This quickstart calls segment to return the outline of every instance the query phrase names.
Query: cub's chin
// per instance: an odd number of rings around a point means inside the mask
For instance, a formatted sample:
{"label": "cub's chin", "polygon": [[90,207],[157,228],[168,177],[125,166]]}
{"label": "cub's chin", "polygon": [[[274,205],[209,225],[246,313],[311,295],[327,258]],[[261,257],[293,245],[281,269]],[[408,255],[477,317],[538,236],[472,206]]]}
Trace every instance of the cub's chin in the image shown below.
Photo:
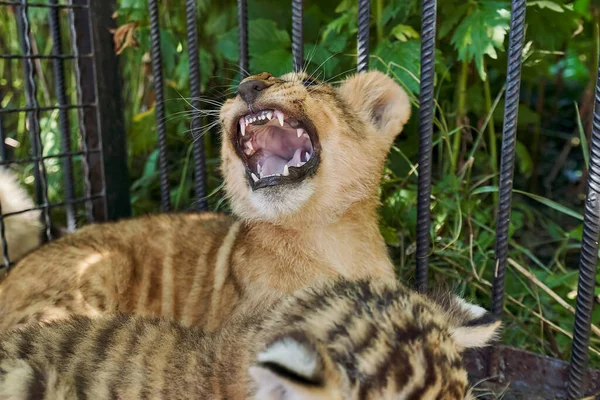
{"label": "cub's chin", "polygon": [[307,187],[303,184],[307,178],[315,175],[319,167],[321,149],[317,131],[311,120],[305,116],[295,115],[291,112],[277,108],[264,108],[251,113],[235,116],[236,126],[233,130],[238,132],[232,137],[233,145],[237,155],[241,160],[245,168],[245,174],[252,191],[275,201],[284,201],[292,193]]}

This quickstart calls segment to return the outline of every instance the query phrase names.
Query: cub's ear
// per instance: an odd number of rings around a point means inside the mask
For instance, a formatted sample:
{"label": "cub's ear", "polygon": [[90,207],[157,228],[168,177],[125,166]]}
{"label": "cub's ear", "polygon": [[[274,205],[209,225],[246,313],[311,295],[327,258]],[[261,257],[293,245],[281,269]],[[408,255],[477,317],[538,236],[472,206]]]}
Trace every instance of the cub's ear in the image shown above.
{"label": "cub's ear", "polygon": [[441,306],[449,319],[451,335],[458,346],[462,350],[467,348],[484,347],[488,345],[500,334],[501,322],[483,308],[475,304],[470,303],[455,295],[446,293],[442,294],[433,295],[432,299]]}
{"label": "cub's ear", "polygon": [[255,383],[257,389],[255,399],[286,400],[296,399],[298,400],[326,398],[324,364],[323,358],[316,346],[303,332],[291,332],[277,338],[270,342],[258,356],[254,365],[250,367],[249,372]]}
{"label": "cub's ear", "polygon": [[348,78],[339,86],[338,91],[340,95],[352,108],[362,120],[367,122],[374,126],[379,134],[383,135],[391,141],[399,134],[411,115],[411,105],[407,94],[393,79],[381,72],[375,70],[368,72],[354,75]]}

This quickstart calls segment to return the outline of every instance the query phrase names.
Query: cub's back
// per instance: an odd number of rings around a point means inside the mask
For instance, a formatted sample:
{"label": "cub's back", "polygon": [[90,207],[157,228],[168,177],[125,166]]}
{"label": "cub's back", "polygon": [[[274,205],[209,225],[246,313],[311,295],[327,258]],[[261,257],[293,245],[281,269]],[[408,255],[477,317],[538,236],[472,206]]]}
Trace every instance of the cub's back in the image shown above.
{"label": "cub's back", "polygon": [[30,254],[14,266],[8,275],[0,284],[0,330],[31,321],[61,318],[71,313],[94,316],[107,311],[135,312],[141,314],[160,314],[167,317],[175,317],[188,323],[203,316],[203,309],[210,305],[205,296],[210,296],[210,290],[204,290],[212,284],[215,269],[205,267],[215,264],[225,237],[235,223],[230,217],[215,213],[196,214],[166,214],[150,216],[113,223],[90,225],[51,243]]}

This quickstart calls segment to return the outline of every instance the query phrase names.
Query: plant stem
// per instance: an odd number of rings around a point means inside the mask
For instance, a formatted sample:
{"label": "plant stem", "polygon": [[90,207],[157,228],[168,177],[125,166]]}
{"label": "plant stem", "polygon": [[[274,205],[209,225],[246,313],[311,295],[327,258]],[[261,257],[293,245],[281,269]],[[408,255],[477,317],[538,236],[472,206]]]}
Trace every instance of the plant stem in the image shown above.
{"label": "plant stem", "polygon": [[[493,175],[492,181],[494,186],[498,186],[498,169],[497,146],[495,127],[493,115],[488,125],[488,144],[490,156],[490,165]],[[488,74],[483,86],[486,112],[491,114],[492,110],[492,103],[490,86],[489,81],[489,74]],[[498,197],[497,192],[493,192],[494,206],[497,204]],[[484,68],[487,73],[487,68],[484,62]]]}
{"label": "plant stem", "polygon": [[[467,83],[469,63],[464,60],[461,64],[461,68],[459,77],[459,81],[457,89],[457,108],[456,123],[457,127],[461,126],[464,122],[466,113],[467,87]],[[452,149],[452,155],[451,172],[455,174],[458,163],[462,141],[462,129],[455,132]]]}

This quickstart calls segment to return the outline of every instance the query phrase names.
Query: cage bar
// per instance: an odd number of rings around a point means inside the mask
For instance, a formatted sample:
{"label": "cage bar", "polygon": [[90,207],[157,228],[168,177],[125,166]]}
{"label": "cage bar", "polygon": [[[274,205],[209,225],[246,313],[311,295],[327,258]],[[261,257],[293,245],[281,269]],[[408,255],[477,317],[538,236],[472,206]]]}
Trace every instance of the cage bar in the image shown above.
{"label": "cage bar", "polygon": [[[8,160],[7,159],[7,154],[5,141],[6,137],[4,129],[3,118],[3,116],[0,112],[0,162]],[[2,102],[4,97],[1,91],[0,92],[0,110],[2,110]]]}
{"label": "cage bar", "polygon": [[[58,104],[63,105],[67,105],[67,100],[65,84],[65,77],[63,61],[59,58],[53,58],[53,68],[55,88],[55,92]],[[59,18],[59,9],[52,7],[49,11],[49,22],[52,41],[52,51],[55,56],[60,56],[63,52],[61,40],[61,30]],[[69,156],[62,158],[62,171],[64,179],[64,189],[67,200],[72,200],[75,196],[72,158]],[[70,127],[68,115],[66,109],[59,109],[59,128],[61,135],[61,149],[63,153],[71,153]],[[72,204],[67,204],[65,209],[67,224],[67,230],[70,232],[74,231],[76,226],[75,217],[75,211]],[[50,0],[50,4],[58,4],[58,0]]]}
{"label": "cage bar", "polygon": [[194,175],[195,203],[195,207],[197,211],[206,211],[208,208],[206,197],[207,193],[206,186],[206,169],[204,143],[203,137],[199,134],[202,128],[202,117],[200,113],[201,105],[200,99],[201,89],[198,37],[197,14],[196,0],[186,0],[187,34],[188,43],[190,88],[191,100],[190,102],[193,110],[198,112],[198,115],[191,119],[191,130],[193,135],[198,134],[193,140]]}
{"label": "cage bar", "polygon": [[585,383],[584,379],[588,363],[588,350],[590,335],[592,313],[594,305],[594,296],[598,259],[598,243],[600,232],[600,62],[599,60],[595,97],[594,111],[589,162],[589,168],[584,216],[584,222],[579,269],[579,275],[570,367],[568,383],[568,400],[580,399],[584,394]]}
{"label": "cage bar", "polygon": [[[29,109],[28,116],[32,150],[34,157],[40,159],[43,154],[39,122],[39,109],[36,96],[37,90],[35,79],[35,70],[31,59],[24,59],[23,64],[26,104]],[[34,175],[36,190],[36,197],[38,205],[43,205],[42,214],[42,221],[44,225],[44,229],[47,241],[52,239],[51,224],[51,217],[49,211],[48,204],[46,171],[43,161],[36,161],[34,164]],[[20,45],[24,55],[32,55],[32,48],[30,40],[30,29],[27,11],[28,4],[26,0],[22,0],[21,5],[17,7],[16,16]]]}
{"label": "cage bar", "polygon": [[433,121],[435,112],[434,101],[435,48],[437,4],[437,0],[423,0],[422,5],[421,36],[421,64],[419,120],[418,183],[417,208],[416,275],[416,284],[419,291],[427,290],[428,266],[428,257],[430,249],[430,205],[432,173],[432,149]]}
{"label": "cage bar", "polygon": [[[496,318],[501,318],[504,303],[505,289],[505,278],[508,254],[508,247],[515,155],[516,138],[521,76],[522,53],[524,40],[526,7],[526,0],[512,0],[508,56],[506,92],[502,137],[501,162],[499,175],[498,204],[496,223],[495,260],[491,302],[491,312]],[[498,372],[499,349],[497,345],[492,349],[489,368],[491,376],[496,376]]]}
{"label": "cage bar", "polygon": [[2,213],[2,205],[0,201],[0,242],[2,248],[3,262],[3,267],[4,271],[8,271],[10,267],[11,263],[8,254],[8,244],[6,238],[5,225],[4,220],[5,218]]}
{"label": "cage bar", "polygon": [[303,0],[292,0],[292,44],[293,66],[294,71],[298,72],[303,70],[304,66],[304,50],[303,27]]}
{"label": "cage bar", "polygon": [[240,75],[242,79],[249,75],[249,67],[248,44],[248,27],[247,4],[247,0],[237,0],[238,10],[238,28],[239,50],[239,65]]}
{"label": "cage bar", "polygon": [[170,193],[168,179],[168,166],[167,151],[166,126],[162,64],[162,55],[160,45],[160,29],[159,12],[157,0],[148,0],[150,25],[151,47],[151,54],[153,82],[155,93],[155,111],[157,122],[157,127],[159,154],[160,186],[161,190],[161,207],[162,211],[171,211]]}
{"label": "cage bar", "polygon": [[357,54],[358,58],[357,63],[357,72],[361,73],[367,71],[369,66],[369,42],[370,38],[369,34],[370,22],[370,0],[359,0],[358,19],[357,48]]}

